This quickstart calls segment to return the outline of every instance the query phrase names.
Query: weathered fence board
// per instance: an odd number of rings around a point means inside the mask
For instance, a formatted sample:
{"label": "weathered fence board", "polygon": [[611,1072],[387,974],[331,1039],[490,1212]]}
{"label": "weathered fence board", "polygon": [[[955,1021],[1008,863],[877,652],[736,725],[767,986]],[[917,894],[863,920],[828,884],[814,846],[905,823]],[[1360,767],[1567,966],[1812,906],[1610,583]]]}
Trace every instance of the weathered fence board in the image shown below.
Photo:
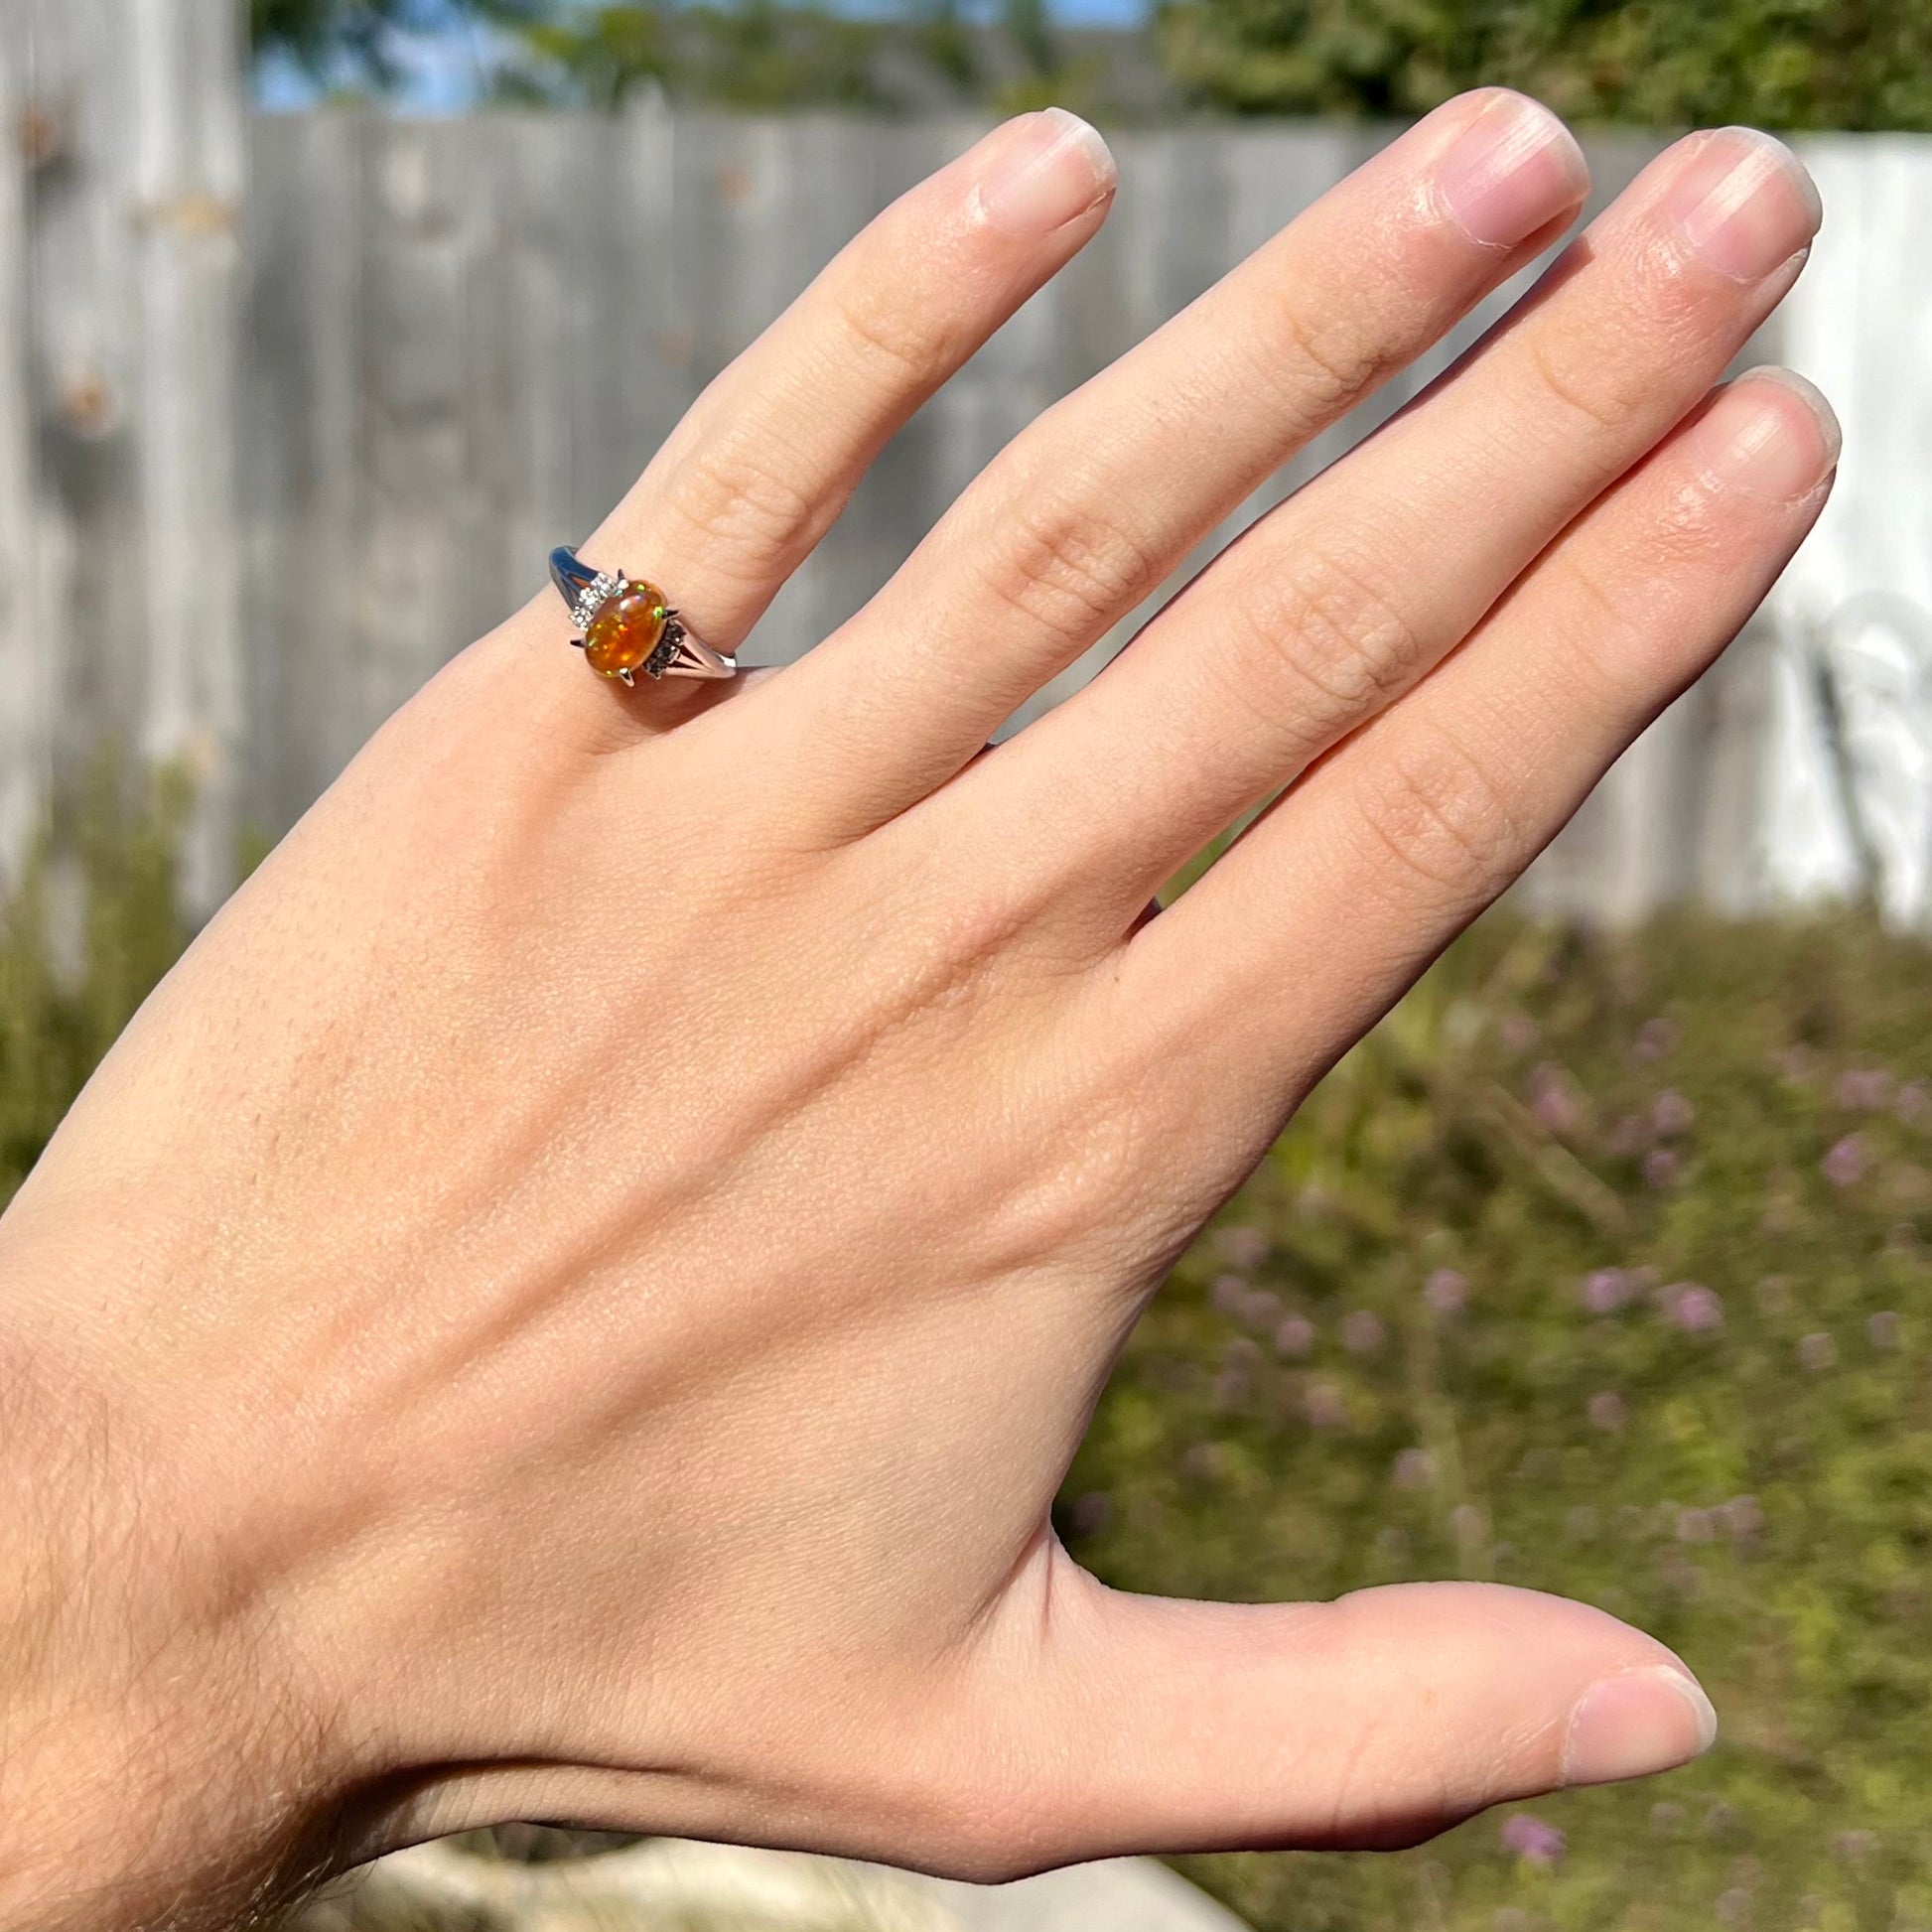
{"label": "weathered fence board", "polygon": [[238,755],[246,723],[241,648],[241,572],[235,502],[238,233],[245,152],[239,10],[205,0],[3,0],[4,45],[22,92],[6,163],[14,193],[24,164],[28,223],[21,272],[28,324],[37,627],[52,676],[47,724],[57,752],[71,760],[106,729],[154,759],[186,759],[197,773],[200,807],[186,862],[189,897],[211,906],[231,877]]}
{"label": "weathered fence board", "polygon": [[[0,856],[22,852],[38,819],[52,775],[48,734],[53,704],[38,606],[28,372],[28,286],[24,256],[26,237],[21,169],[0,165]],[[0,46],[0,128],[15,128],[23,134],[17,52]]]}

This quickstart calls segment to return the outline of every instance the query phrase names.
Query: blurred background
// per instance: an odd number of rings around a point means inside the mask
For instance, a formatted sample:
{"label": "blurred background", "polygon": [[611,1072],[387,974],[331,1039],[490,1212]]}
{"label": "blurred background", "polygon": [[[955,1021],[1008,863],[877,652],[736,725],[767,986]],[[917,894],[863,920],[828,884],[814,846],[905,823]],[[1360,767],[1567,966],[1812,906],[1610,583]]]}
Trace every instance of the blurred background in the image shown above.
{"label": "blurred background", "polygon": [[[1847,424],[1842,483],[1818,533],[1724,665],[1656,725],[1527,880],[1335,1073],[1176,1275],[1119,1370],[1059,1510],[1068,1545],[1110,1582],[1187,1594],[1314,1595],[1407,1577],[1484,1576],[1584,1596],[1658,1633],[1703,1674],[1725,1724],[1712,1756],[1659,1782],[1509,1809],[1402,1856],[1224,1858],[1109,1874],[1002,1900],[534,1831],[465,1843],[317,1910],[329,1928],[993,1927],[1162,1932],[1214,1923],[1208,1893],[1264,1932],[1932,1931],[1932,5],[1925,0],[0,0],[0,1192],[24,1174],[96,1057],[208,911],[434,667],[541,585],[547,548],[588,531],[699,390],[871,213],[1005,113],[1058,101],[1100,122],[1121,160],[1120,202],[1103,235],[907,427],[746,650],[752,662],[794,656],[865,600],[973,472],[1036,412],[1152,329],[1419,113],[1469,84],[1522,85],[1580,126],[1603,202],[1680,129],[1733,119],[1787,130],[1822,184],[1829,215],[1806,280],[1743,359],[1785,359],[1823,383]],[[1217,543],[1380,422],[1520,291],[1520,284],[1244,505]],[[543,1888],[562,1867],[606,1874],[572,1905]],[[1050,704],[1126,641],[1130,621],[1043,696]]]}

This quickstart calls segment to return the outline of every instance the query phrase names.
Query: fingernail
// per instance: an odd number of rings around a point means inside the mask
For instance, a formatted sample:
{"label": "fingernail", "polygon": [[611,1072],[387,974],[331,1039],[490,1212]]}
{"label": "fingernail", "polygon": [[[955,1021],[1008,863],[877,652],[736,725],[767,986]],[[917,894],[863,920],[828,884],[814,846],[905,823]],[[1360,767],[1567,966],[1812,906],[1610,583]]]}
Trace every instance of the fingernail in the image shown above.
{"label": "fingernail", "polygon": [[1717,1716],[1708,1698],[1692,1677],[1669,1665],[1632,1670],[1601,1680],[1586,1693],[1572,1715],[1563,1760],[1563,1780],[1566,1786],[1599,1784],[1655,1773],[1686,1763],[1707,1751],[1717,1735]]}
{"label": "fingernail", "polygon": [[1725,128],[1697,139],[1662,199],[1661,213],[1677,225],[1690,253],[1720,273],[1744,284],[1762,280],[1808,245],[1822,224],[1823,207],[1814,182],[1792,151],[1772,137],[1752,128]]}
{"label": "fingernail", "polygon": [[1563,123],[1539,103],[1513,91],[1499,90],[1443,157],[1438,174],[1438,191],[1449,213],[1472,240],[1489,246],[1513,246],[1583,200],[1588,185],[1588,170],[1582,151]]}
{"label": "fingernail", "polygon": [[1050,107],[1012,123],[1000,132],[996,155],[978,190],[979,204],[989,223],[1007,233],[1027,239],[1046,235],[1094,207],[1114,186],[1117,168],[1104,140],[1091,125],[1059,107]]}
{"label": "fingernail", "polygon": [[1808,496],[1838,465],[1843,433],[1830,403],[1814,385],[1793,370],[1760,367],[1730,384],[1692,433],[1694,457],[1704,475],[1713,483],[1783,502]]}

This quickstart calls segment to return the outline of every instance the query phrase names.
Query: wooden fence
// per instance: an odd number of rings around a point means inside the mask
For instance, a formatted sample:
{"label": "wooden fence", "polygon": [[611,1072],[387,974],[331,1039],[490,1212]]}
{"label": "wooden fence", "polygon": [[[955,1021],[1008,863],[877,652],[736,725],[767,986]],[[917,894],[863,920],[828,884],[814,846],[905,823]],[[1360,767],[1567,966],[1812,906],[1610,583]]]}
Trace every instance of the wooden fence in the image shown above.
{"label": "wooden fence", "polygon": [[[685,117],[647,108],[621,120],[511,113],[415,123],[357,109],[250,119],[241,111],[233,10],[222,0],[0,0],[6,118],[19,133],[0,159],[0,839],[15,843],[50,781],[107,728],[151,755],[189,755],[205,778],[194,892],[214,897],[238,820],[283,829],[432,668],[535,588],[548,547],[593,525],[695,394],[871,212],[978,135],[976,124]],[[1378,130],[1285,126],[1128,131],[1117,137],[1122,193],[1106,231],[898,437],[836,530],[781,597],[748,654],[777,660],[808,646],[871,593],[974,471],[1042,407],[1160,323],[1373,150]],[[1762,863],[1767,758],[1780,714],[1775,678],[1749,653],[1656,729],[1537,876],[1544,899],[1615,917],[1686,893],[1750,904],[1779,884]],[[1281,496],[1394,408],[1494,315],[1508,290],[1435,354],[1281,475],[1229,526]],[[1599,204],[1622,186],[1659,144],[1634,136],[1589,142]],[[1129,625],[1059,684],[1084,676]]]}

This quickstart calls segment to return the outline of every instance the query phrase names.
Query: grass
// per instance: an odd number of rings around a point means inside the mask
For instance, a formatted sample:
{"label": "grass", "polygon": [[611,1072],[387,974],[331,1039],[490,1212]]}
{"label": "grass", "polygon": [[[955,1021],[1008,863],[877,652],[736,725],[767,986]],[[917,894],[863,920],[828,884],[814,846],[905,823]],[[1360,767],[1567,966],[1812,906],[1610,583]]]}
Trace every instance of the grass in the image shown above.
{"label": "grass", "polygon": [[[1449,957],[1319,1091],[1151,1311],[1106,1397],[1058,1511],[1070,1547],[1105,1578],[1134,1587],[1244,1598],[1322,1595],[1401,1578],[1482,1576],[1576,1594],[1649,1628],[1691,1660],[1715,1695],[1725,1728],[1712,1756],[1664,1780],[1509,1807],[1411,1854],[1203,1858],[1184,1867],[1267,1932],[1636,1932],[1711,1925],[1750,1932],[1899,1932],[1932,1927],[1932,952],[1850,917],[1742,926],[1677,920],[1600,940],[1492,917]],[[169,892],[176,795],[130,799],[103,780],[75,832],[84,896],[36,867],[0,931],[0,1190],[25,1171],[92,1062],[184,940]]]}

